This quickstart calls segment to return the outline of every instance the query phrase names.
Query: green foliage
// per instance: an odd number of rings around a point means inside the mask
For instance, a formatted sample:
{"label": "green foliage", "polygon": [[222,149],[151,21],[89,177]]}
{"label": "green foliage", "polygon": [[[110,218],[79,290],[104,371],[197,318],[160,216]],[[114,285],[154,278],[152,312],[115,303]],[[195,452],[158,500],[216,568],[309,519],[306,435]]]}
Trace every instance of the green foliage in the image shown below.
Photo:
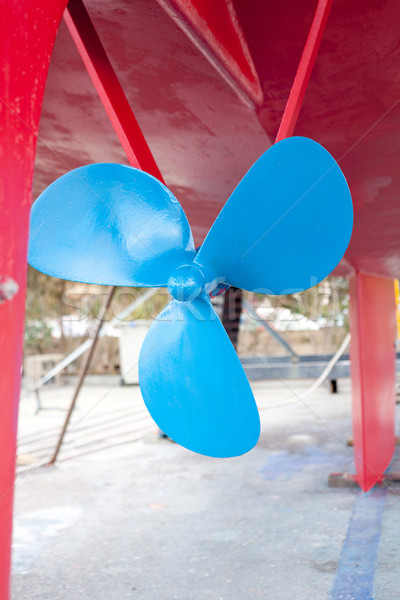
{"label": "green foliage", "polygon": [[53,344],[53,339],[51,333],[51,326],[40,320],[26,321],[25,330],[25,350],[32,354],[41,354],[46,352]]}
{"label": "green foliage", "polygon": [[66,281],[45,275],[29,266],[28,271],[26,307],[26,321],[28,322],[32,319],[43,319],[47,317],[56,317],[62,314],[62,301],[66,286]]}

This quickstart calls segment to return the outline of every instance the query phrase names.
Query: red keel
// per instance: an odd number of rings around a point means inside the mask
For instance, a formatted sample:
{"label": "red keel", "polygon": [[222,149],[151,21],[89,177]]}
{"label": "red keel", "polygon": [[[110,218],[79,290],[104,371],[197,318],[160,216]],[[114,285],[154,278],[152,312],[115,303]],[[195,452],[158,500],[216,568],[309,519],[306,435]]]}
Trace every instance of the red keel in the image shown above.
{"label": "red keel", "polygon": [[395,298],[393,280],[357,272],[350,280],[351,326],[351,368],[353,391],[353,417],[354,455],[358,482],[363,491],[367,491],[381,479],[392,458],[395,448],[395,350],[396,328]]}

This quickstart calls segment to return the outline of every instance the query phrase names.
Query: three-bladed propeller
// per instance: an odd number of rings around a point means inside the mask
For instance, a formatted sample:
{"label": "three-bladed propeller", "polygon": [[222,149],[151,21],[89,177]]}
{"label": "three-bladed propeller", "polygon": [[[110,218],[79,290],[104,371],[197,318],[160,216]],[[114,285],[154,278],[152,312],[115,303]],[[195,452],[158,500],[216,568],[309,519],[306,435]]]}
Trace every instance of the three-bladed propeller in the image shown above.
{"label": "three-bladed propeller", "polygon": [[243,454],[257,444],[260,428],[258,413],[252,392],[239,360],[207,296],[220,282],[263,294],[283,294],[303,291],[325,278],[342,258],[351,237],[353,217],[351,197],[345,178],[335,160],[322,146],[307,138],[293,137],[279,142],[262,155],[237,186],[221,211],[197,254],[188,222],[180,204],[166,187],[153,177],[134,168],[113,164],[94,164],[76,169],[58,179],[42,193],[32,208],[29,261],[32,266],[47,274],[75,281],[125,286],[167,286],[173,299],[151,326],[142,348],[139,363],[139,378],[144,401],[154,420],[169,437],[191,450],[211,456],[225,457]]}

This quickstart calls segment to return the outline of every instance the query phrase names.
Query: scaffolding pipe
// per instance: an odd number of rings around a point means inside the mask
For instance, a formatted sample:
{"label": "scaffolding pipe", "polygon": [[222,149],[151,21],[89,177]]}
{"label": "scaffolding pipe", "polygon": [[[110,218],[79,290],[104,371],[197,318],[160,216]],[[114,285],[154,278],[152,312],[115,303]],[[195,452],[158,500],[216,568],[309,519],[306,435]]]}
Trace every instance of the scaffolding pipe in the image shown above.
{"label": "scaffolding pipe", "polygon": [[[92,343],[92,338],[89,338],[63,359],[36,383],[32,387],[27,390],[30,392],[37,392],[40,388],[54,377],[70,364],[82,355],[85,351],[89,349]],[[107,334],[107,329],[114,327],[127,316],[142,305],[153,296],[160,291],[161,288],[151,288],[130,304],[115,317],[110,322],[106,327],[101,329],[98,337],[102,337]]]}
{"label": "scaffolding pipe", "polygon": [[243,298],[242,302],[244,307],[247,311],[249,315],[259,322],[270,335],[291,354],[292,358],[298,360],[299,356],[293,349],[287,341],[272,327],[264,320],[259,316],[255,310],[247,300]]}

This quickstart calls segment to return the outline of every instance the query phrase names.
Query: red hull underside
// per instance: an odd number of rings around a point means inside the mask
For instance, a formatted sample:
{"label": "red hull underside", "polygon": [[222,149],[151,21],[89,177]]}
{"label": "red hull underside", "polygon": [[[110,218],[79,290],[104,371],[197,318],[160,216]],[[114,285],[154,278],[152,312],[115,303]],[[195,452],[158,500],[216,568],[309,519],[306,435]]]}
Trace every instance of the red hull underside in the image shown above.
{"label": "red hull underside", "polygon": [[[163,176],[185,208],[197,241],[199,245],[227,197],[247,170],[275,138],[316,7],[316,1],[214,0],[88,0],[86,5]],[[352,349],[355,455],[359,483],[365,491],[381,478],[394,450],[394,302],[391,279],[400,274],[400,203],[396,200],[400,184],[400,90],[398,29],[400,5],[396,0],[335,0],[294,134],[309,136],[324,145],[338,160],[348,180],[355,205],[355,227],[350,246],[336,273],[351,275]],[[0,51],[3,67],[1,86],[0,259],[0,277],[9,276],[20,286],[16,296],[0,306],[0,361],[5,373],[0,379],[0,453],[4,460],[0,469],[0,600],[7,600],[16,427],[20,374],[30,190],[42,93],[53,41],[66,1],[22,2],[5,2]],[[72,168],[93,162],[128,162],[67,29],[63,22],[57,36],[46,88],[36,157],[34,197],[58,176]]]}
{"label": "red hull underside", "polygon": [[[189,217],[197,243],[201,241],[226,198],[254,160],[267,148],[275,137],[315,9],[315,2],[290,0],[284,3],[238,0],[233,4],[259,79],[259,92],[255,83],[230,86],[158,3],[154,0],[95,2],[91,0],[86,5],[103,42],[163,175],[182,203]],[[349,273],[354,266],[366,272],[392,277],[400,273],[400,238],[398,234],[400,207],[397,196],[400,185],[400,138],[397,133],[400,125],[400,80],[398,73],[400,54],[396,24],[400,21],[400,5],[394,0],[366,2],[335,0],[294,134],[310,136],[324,145],[340,163],[351,187],[355,208],[355,228],[351,244],[338,272]],[[57,39],[45,95],[36,168],[35,194],[39,193],[54,178],[73,167],[95,161],[127,161],[64,24]],[[253,105],[245,104],[233,87],[251,97]],[[241,49],[232,43],[239,65]],[[249,70],[243,74],[250,80],[253,76]],[[163,5],[184,3],[163,1]],[[215,55],[215,45],[208,54]]]}

